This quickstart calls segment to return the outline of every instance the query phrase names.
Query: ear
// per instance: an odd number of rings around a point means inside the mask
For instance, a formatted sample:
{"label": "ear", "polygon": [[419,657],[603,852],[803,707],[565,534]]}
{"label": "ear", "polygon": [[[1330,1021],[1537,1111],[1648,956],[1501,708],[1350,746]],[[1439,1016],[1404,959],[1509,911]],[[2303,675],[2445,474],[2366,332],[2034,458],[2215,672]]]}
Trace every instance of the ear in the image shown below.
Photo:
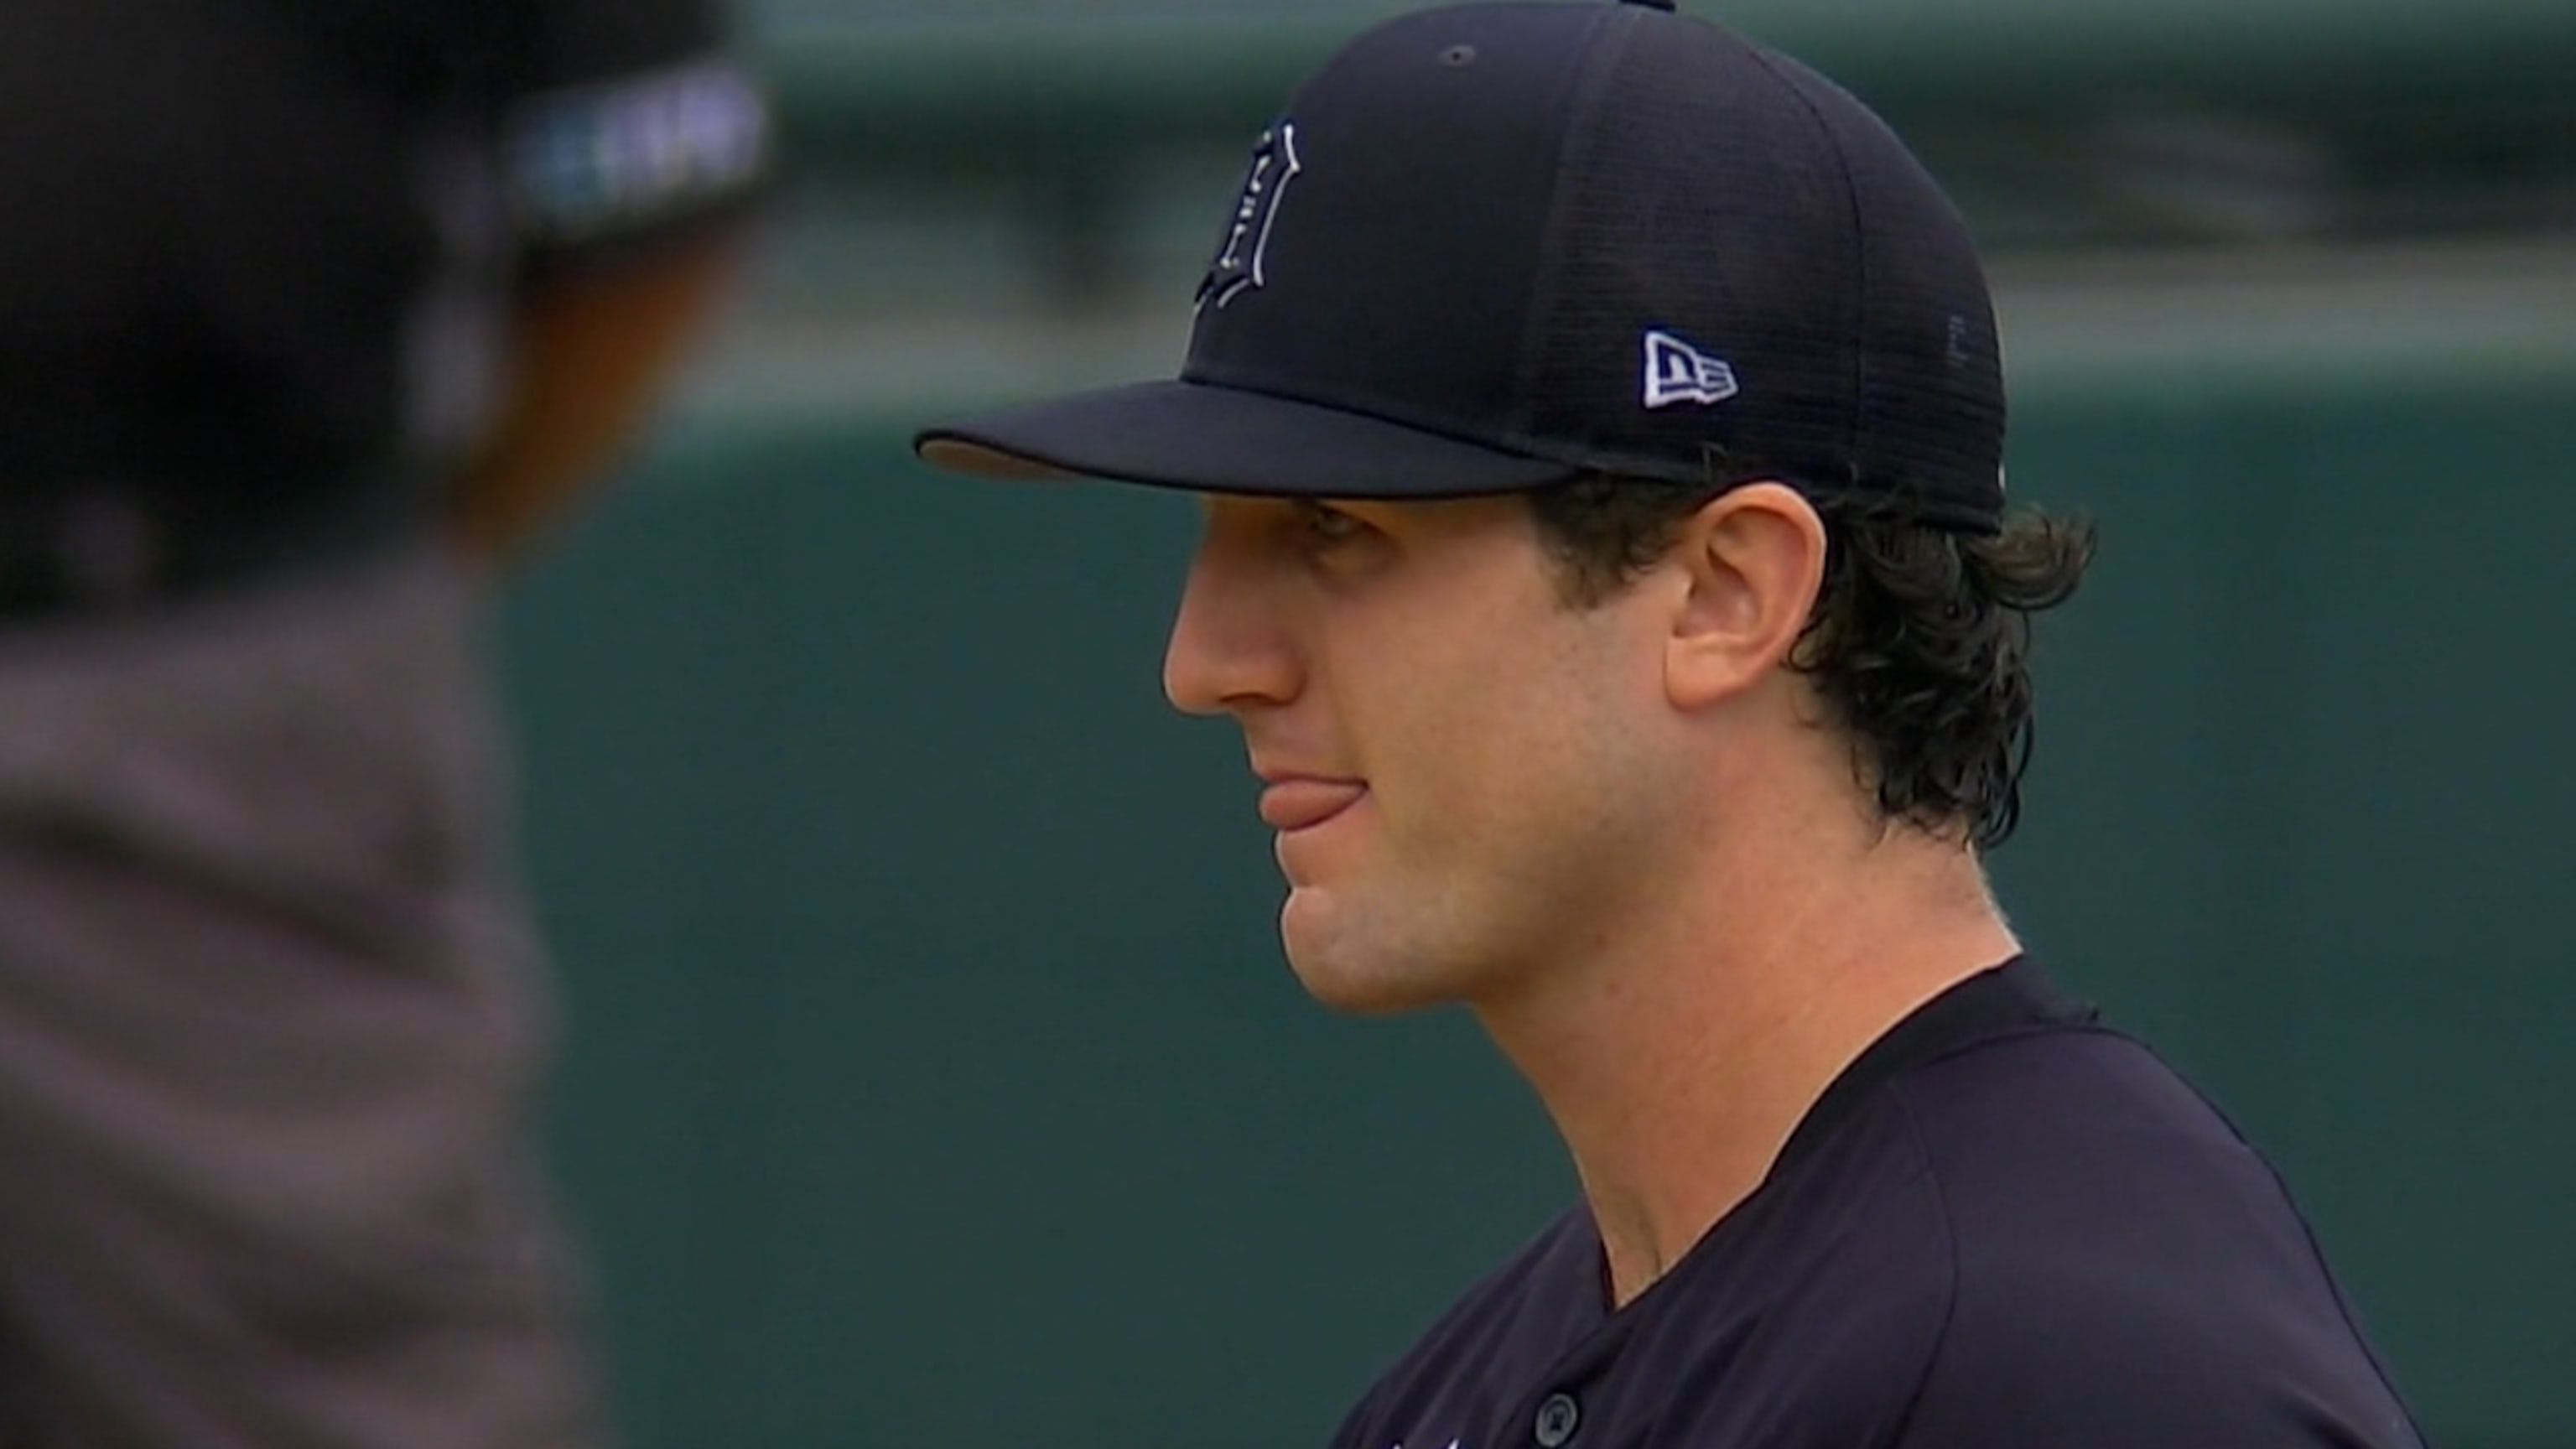
{"label": "ear", "polygon": [[1684,523],[1666,565],[1680,570],[1687,585],[1681,608],[1673,614],[1665,655],[1665,689],[1676,708],[1701,709],[1738,697],[1767,679],[1788,660],[1804,631],[1822,585],[1827,549],[1825,525],[1813,506],[1792,488],[1768,481],[1743,485],[1714,498]]}

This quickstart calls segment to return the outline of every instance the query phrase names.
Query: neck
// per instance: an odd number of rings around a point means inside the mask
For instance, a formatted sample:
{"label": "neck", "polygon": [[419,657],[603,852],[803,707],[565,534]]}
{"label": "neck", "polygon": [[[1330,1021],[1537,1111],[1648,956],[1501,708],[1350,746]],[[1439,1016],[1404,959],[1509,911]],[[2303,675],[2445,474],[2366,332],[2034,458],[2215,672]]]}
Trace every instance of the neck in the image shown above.
{"label": "neck", "polygon": [[1787,849],[1757,850],[1728,870],[1702,871],[1684,909],[1664,899],[1638,934],[1600,933],[1571,969],[1548,972],[1511,998],[1478,1004],[1486,1030],[1538,1092],[1568,1146],[1607,1254],[1612,1307],[1630,1302],[1760,1184],[1799,1121],[1839,1073],[1883,1033],[1927,1000],[2019,949],[1986,892],[1981,870],[1966,847],[1899,828],[1852,842],[1840,857]]}

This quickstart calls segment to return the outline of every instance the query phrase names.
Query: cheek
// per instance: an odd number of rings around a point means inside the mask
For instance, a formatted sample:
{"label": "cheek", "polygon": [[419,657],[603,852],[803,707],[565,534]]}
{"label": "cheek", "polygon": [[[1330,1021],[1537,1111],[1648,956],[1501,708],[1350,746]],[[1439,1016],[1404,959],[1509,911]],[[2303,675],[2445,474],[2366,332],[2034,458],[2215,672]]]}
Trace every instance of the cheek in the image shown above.
{"label": "cheek", "polygon": [[1428,834],[1452,854],[1480,858],[1492,869],[1563,868],[1568,850],[1614,844],[1627,828],[1647,829],[1673,793],[1658,729],[1661,678],[1601,633],[1568,624],[1555,633],[1528,629],[1516,650],[1455,651],[1439,661],[1422,660],[1398,696],[1405,716],[1406,767],[1389,775],[1399,813],[1398,827]]}
{"label": "cheek", "polygon": [[1435,1000],[1470,998],[1504,978],[1580,949],[1651,865],[1658,813],[1669,815],[1677,795],[1659,767],[1644,685],[1605,650],[1574,648],[1534,626],[1518,633],[1491,625],[1456,647],[1382,659],[1387,671],[1342,697],[1347,735],[1374,787],[1364,826],[1345,837],[1336,856],[1309,861],[1311,888],[1293,891],[1281,923],[1291,959],[1311,992],[1344,1010],[1398,1010]]}

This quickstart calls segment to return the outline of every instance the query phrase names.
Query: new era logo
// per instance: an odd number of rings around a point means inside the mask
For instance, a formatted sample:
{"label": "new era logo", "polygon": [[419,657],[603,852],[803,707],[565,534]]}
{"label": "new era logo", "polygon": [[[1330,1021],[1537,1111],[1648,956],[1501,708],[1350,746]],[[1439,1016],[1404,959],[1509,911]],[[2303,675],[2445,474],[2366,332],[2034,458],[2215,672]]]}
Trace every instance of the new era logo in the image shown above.
{"label": "new era logo", "polygon": [[1644,407],[1657,409],[1684,403],[1717,404],[1735,396],[1741,391],[1735,372],[1725,360],[1704,352],[1671,333],[1651,329],[1644,334]]}

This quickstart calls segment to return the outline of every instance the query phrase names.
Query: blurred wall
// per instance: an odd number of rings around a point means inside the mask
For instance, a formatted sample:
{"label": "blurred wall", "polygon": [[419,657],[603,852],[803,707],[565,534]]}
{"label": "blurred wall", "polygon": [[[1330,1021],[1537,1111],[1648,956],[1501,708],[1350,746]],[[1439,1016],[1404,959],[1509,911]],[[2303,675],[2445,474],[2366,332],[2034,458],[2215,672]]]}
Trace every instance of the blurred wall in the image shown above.
{"label": "blurred wall", "polygon": [[[569,1034],[554,1123],[569,1200],[592,1251],[624,1428],[635,1447],[971,1444],[1310,1446],[1431,1312],[1569,1201],[1572,1185],[1544,1118],[1462,1018],[1338,1022],[1297,991],[1271,933],[1280,892],[1232,730],[1173,717],[1158,698],[1157,662],[1195,518],[1187,501],[1130,489],[979,485],[928,475],[904,451],[909,427],[955,403],[1167,371],[1246,129],[1357,7],[1163,6],[1083,51],[1067,7],[984,5],[985,30],[824,0],[766,12],[797,147],[760,298],[637,475],[523,584],[502,623],[523,763],[529,867],[562,972]],[[2094,29],[2013,3],[1932,7],[1978,34],[2056,46],[1989,83],[1962,42],[1909,70],[1879,20],[1940,15],[1854,4],[1753,7],[1907,102],[1996,253],[2015,382],[2015,492],[2101,520],[2106,552],[2086,595],[2042,631],[2040,746],[2024,834],[1996,860],[2008,910],[2045,960],[2194,1076],[2279,1162],[2437,1443],[2466,1449],[2576,1444],[2576,977],[2563,916],[2576,653],[2556,637],[2576,611],[2575,210],[2529,78],[2565,74],[2576,7],[2471,5],[2467,38],[2384,4],[2227,6],[2191,46],[2144,10],[2086,3]],[[1091,173],[1028,138],[1051,104],[1110,118]],[[1164,92],[1094,72],[1128,51],[1171,59]],[[977,131],[939,108],[1001,76]]]}

